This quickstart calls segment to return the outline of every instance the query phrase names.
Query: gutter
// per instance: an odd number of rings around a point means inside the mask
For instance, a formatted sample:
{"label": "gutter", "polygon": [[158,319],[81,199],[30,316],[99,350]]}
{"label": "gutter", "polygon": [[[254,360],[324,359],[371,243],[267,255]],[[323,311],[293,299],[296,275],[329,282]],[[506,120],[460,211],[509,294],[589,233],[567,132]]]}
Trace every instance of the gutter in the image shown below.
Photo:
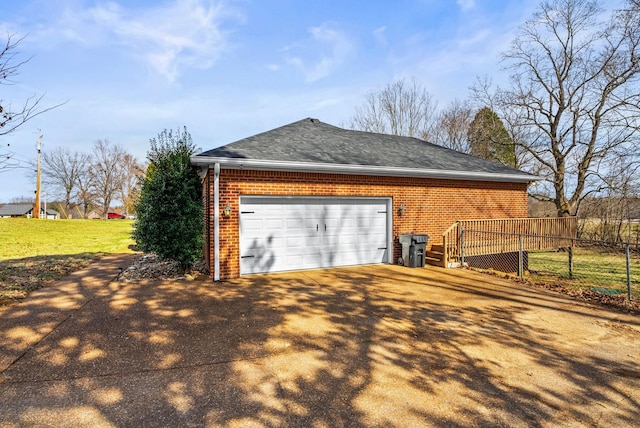
{"label": "gutter", "polygon": [[492,181],[507,182],[530,183],[541,179],[540,177],[522,172],[518,173],[500,173],[465,171],[412,168],[388,167],[361,165],[339,164],[281,161],[232,158],[222,158],[202,156],[191,156],[191,164],[199,166],[209,166],[214,165],[218,167],[222,166],[226,169],[297,172],[324,173],[355,175],[365,175],[451,179],[477,181]]}
{"label": "gutter", "polygon": [[220,220],[219,187],[220,163],[215,163],[214,166],[214,281],[220,281]]}

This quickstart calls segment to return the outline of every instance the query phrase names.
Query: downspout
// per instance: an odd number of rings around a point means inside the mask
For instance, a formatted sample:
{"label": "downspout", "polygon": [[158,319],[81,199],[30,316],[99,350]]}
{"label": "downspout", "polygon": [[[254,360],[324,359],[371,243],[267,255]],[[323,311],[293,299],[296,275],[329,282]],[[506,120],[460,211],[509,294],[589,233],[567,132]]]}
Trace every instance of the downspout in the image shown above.
{"label": "downspout", "polygon": [[215,163],[214,166],[214,281],[220,281],[220,225],[219,219],[220,212],[219,199],[219,185],[220,163]]}

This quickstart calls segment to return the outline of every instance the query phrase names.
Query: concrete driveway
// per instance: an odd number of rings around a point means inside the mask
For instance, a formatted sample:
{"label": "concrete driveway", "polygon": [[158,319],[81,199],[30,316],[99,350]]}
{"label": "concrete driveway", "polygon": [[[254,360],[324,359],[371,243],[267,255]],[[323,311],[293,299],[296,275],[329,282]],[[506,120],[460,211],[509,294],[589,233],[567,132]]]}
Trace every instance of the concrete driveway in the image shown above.
{"label": "concrete driveway", "polygon": [[468,271],[433,268],[415,269],[383,265],[254,276],[217,284],[197,281],[122,283],[112,280],[118,266],[128,261],[115,256],[78,273],[57,285],[33,294],[25,303],[0,311],[0,426],[283,426],[318,427],[369,426],[637,426],[640,415],[640,318],[589,306],[555,294]]}

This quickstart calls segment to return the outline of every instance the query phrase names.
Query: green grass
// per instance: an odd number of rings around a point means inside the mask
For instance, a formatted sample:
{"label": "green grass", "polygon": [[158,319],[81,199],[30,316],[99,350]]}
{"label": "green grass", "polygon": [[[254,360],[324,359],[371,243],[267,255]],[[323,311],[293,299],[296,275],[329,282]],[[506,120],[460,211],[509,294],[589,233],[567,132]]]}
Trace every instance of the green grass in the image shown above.
{"label": "green grass", "polygon": [[[587,248],[574,248],[573,265],[573,276],[569,277],[568,260],[568,253],[564,251],[556,252],[529,252],[529,258],[530,280],[534,282],[555,283],[571,288],[587,289],[600,288],[615,290],[621,293],[627,294],[627,277],[625,256],[623,252],[616,252],[612,249],[599,251]],[[630,259],[632,292],[636,296],[640,296],[640,259],[637,254],[632,254]]]}
{"label": "green grass", "polygon": [[133,222],[128,220],[44,220],[20,218],[0,219],[0,306],[12,304],[24,298],[32,291],[42,287],[90,264],[105,254],[120,253],[131,253],[129,246],[133,244],[131,237]]}
{"label": "green grass", "polygon": [[133,220],[44,220],[21,218],[0,219],[0,260],[6,260],[46,255],[66,255],[86,253],[126,253],[132,251],[127,247],[133,243],[130,235],[132,230]]}

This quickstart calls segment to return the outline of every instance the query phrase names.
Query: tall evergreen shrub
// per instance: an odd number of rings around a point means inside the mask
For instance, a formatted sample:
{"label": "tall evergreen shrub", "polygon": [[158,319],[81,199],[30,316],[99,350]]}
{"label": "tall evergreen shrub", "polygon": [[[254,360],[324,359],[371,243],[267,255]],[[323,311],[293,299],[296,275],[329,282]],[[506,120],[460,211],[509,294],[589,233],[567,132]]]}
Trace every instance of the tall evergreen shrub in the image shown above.
{"label": "tall evergreen shrub", "polygon": [[165,130],[156,137],[150,140],[150,150],[147,155],[148,167],[143,181],[140,198],[136,206],[137,216],[134,227],[133,237],[141,251],[153,253],[164,259],[177,261],[182,269],[186,270],[202,257],[204,226],[202,196],[202,186],[196,169],[190,164],[190,156],[198,151],[192,141],[191,136],[185,127],[174,132]]}

